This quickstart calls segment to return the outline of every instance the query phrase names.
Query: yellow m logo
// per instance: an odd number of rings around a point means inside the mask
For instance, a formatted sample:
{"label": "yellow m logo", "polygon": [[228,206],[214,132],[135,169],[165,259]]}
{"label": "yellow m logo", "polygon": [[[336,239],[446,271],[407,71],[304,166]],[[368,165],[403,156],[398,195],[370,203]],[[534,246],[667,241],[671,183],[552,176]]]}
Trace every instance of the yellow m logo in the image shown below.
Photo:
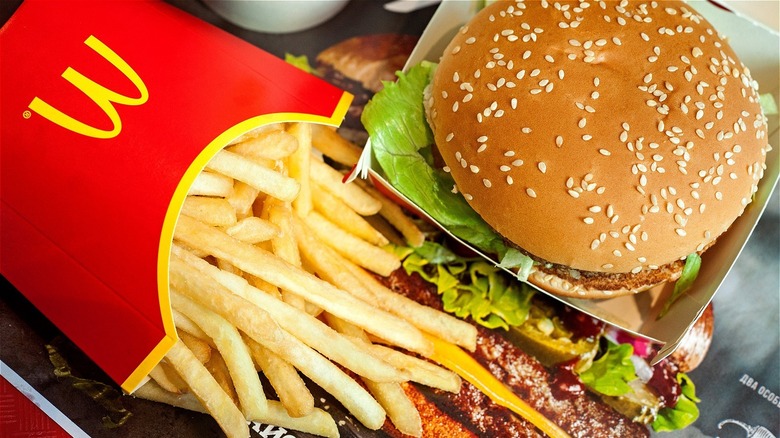
{"label": "yellow m logo", "polygon": [[112,103],[135,106],[144,104],[148,99],[148,91],[144,83],[136,73],[125,61],[98,39],[90,35],[84,43],[103,57],[124,74],[136,87],[140,93],[140,97],[132,98],[119,94],[100,85],[70,67],[69,66],[61,76],[72,84],[95,102],[111,120],[113,128],[109,130],[102,130],[86,124],[62,112],[36,96],[29,105],[30,109],[47,119],[67,129],[86,136],[104,139],[116,137],[122,129],[121,119]]}

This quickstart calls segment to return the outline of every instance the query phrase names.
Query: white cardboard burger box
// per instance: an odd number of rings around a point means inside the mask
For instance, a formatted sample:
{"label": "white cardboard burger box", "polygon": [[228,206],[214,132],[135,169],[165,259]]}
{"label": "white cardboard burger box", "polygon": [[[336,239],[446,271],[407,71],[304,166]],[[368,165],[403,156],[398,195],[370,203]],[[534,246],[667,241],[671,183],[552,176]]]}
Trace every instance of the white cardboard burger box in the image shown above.
{"label": "white cardboard burger box", "polygon": [[[673,284],[667,284],[639,294],[600,300],[586,300],[550,295],[569,305],[619,328],[662,344],[663,348],[652,362],[655,363],[673,352],[713,298],[734,264],[766,207],[780,175],[780,138],[778,114],[768,115],[769,142],[772,147],[766,161],[767,168],[752,202],[743,214],[717,242],[703,254],[700,272],[693,286],[679,298],[664,316],[659,318],[659,313],[673,289]],[[772,14],[777,15],[777,0],[726,1],[688,0],[690,4],[699,12],[721,33],[725,35],[742,62],[750,69],[752,77],[759,83],[760,94],[771,94],[775,102],[780,102],[780,33]],[[453,36],[477,11],[477,4],[482,2],[444,0],[435,13],[407,62],[404,70],[424,60],[436,62]],[[350,177],[371,178],[391,191],[412,208],[432,222],[437,222],[384,180],[382,169],[373,161],[370,138],[360,161]],[[496,259],[474,250],[497,265]],[[468,245],[444,229],[454,239]]]}

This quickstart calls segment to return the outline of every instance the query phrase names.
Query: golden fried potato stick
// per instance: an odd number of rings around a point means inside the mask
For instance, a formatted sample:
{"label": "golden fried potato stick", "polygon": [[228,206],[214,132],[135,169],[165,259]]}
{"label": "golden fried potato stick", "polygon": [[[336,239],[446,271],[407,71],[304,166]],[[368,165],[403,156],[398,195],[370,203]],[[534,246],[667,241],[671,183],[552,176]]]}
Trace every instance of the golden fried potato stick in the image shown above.
{"label": "golden fried potato stick", "polygon": [[[271,223],[278,227],[280,233],[271,240],[272,248],[273,253],[294,266],[301,267],[300,256],[293,233],[291,221],[293,210],[290,203],[270,198],[264,204],[264,212]],[[301,309],[305,309],[306,305],[305,300],[300,296],[283,289],[282,294],[284,301],[292,305]]]}
{"label": "golden fried potato stick", "polygon": [[425,240],[425,235],[409,216],[403,210],[398,204],[389,199],[365,181],[359,180],[354,181],[367,192],[381,203],[381,208],[378,214],[383,217],[405,237],[406,243],[413,247],[418,247],[422,245]]}
{"label": "golden fried potato stick", "polygon": [[394,254],[371,244],[345,231],[326,219],[316,211],[311,211],[303,220],[318,239],[325,243],[348,260],[382,276],[388,276],[402,265],[400,259]]}
{"label": "golden fried potato stick", "polygon": [[301,186],[297,181],[242,156],[222,149],[206,164],[206,168],[212,171],[217,172],[248,184],[261,192],[282,200],[292,201],[297,196]]}
{"label": "golden fried potato stick", "polygon": [[225,232],[232,237],[247,243],[254,244],[274,239],[280,235],[281,231],[277,225],[268,221],[255,216],[250,216],[242,219],[233,225],[225,229]]}
{"label": "golden fried potato stick", "polygon": [[224,391],[205,367],[183,343],[177,341],[165,355],[165,360],[171,365],[187,384],[191,392],[200,402],[205,409],[217,422],[228,438],[245,438],[249,436],[249,429],[245,417],[232,400]]}
{"label": "golden fried potato stick", "polygon": [[[268,411],[265,417],[252,420],[266,424],[272,424],[280,427],[330,438],[338,438],[339,434],[337,426],[331,415],[316,407],[312,413],[304,417],[296,418],[289,416],[280,402],[273,400],[268,400]],[[191,394],[186,393],[179,395],[168,392],[162,389],[153,381],[149,381],[135,391],[132,395],[144,399],[162,403],[201,413],[208,413],[197,399]]]}
{"label": "golden fried potato stick", "polygon": [[382,206],[379,200],[375,199],[355,184],[351,183],[346,184],[342,182],[344,177],[340,172],[321,160],[315,159],[311,159],[311,178],[332,194],[348,205],[360,215],[367,216],[375,214],[379,212]]}
{"label": "golden fried potato stick", "polygon": [[234,180],[232,178],[216,173],[206,171],[202,171],[195,179],[187,194],[193,196],[202,196],[225,197],[229,196],[232,193]]}
{"label": "golden fried potato stick", "polygon": [[235,213],[238,219],[252,217],[253,213],[252,207],[256,199],[258,198],[260,191],[248,184],[241,181],[235,181],[233,188],[233,192],[227,197],[225,199],[232,205],[235,210]]}
{"label": "golden fried potato stick", "polygon": [[187,196],[182,206],[182,214],[186,214],[212,226],[223,226],[227,227],[236,224],[237,220],[235,210],[227,200],[223,198],[206,197],[198,196]]}
{"label": "golden fried potato stick", "polygon": [[184,315],[172,308],[173,319],[178,333],[184,331],[197,338],[209,344],[210,347],[215,347],[212,340],[191,320]]}
{"label": "golden fried potato stick", "polygon": [[[207,362],[210,358],[212,351],[212,346],[209,344],[214,342],[209,338],[205,340],[189,333],[184,329],[180,329],[177,333],[180,339],[195,355],[201,363]],[[182,315],[178,312],[176,312],[177,315]],[[177,329],[180,328],[177,324]],[[178,323],[175,318],[176,323]]]}
{"label": "golden fried potato stick", "polygon": [[223,358],[238,397],[241,408],[246,418],[255,418],[263,416],[267,408],[267,400],[263,391],[261,382],[257,373],[249,350],[237,329],[224,318],[190,299],[172,287],[171,294],[171,300],[173,308],[190,318],[217,344],[217,350]]}
{"label": "golden fried potato stick", "polygon": [[267,312],[285,330],[333,361],[358,374],[379,382],[396,382],[405,381],[406,377],[396,369],[370,355],[321,321],[302,310],[264,293],[253,287],[243,278],[221,270],[205,261],[187,253],[174,245],[172,252],[172,257],[185,263],[202,274],[204,284],[212,290],[224,290],[224,293],[237,295]]}
{"label": "golden fried potato stick", "polygon": [[432,353],[432,344],[420,331],[404,320],[363,301],[266,251],[232,238],[220,230],[206,225],[186,216],[180,216],[173,237],[189,246],[227,260],[244,271],[301,296],[319,307],[356,325],[367,331],[406,349],[424,354]]}
{"label": "golden fried potato stick", "polygon": [[[407,435],[418,437],[422,435],[422,422],[419,412],[414,404],[408,397],[399,383],[391,382],[376,382],[365,378],[361,378],[365,385],[387,412],[388,417],[399,431]],[[332,315],[325,314],[326,321],[338,331],[354,337],[366,344],[370,344],[370,340],[363,330],[348,323]]]}
{"label": "golden fried potato stick", "polygon": [[256,364],[268,379],[275,391],[280,401],[291,417],[302,417],[310,414],[314,409],[314,398],[296,369],[282,358],[258,343],[248,336],[244,336],[246,342],[249,347]]}
{"label": "golden fried potato stick", "polygon": [[372,294],[375,305],[406,320],[416,327],[439,338],[463,347],[470,351],[474,351],[476,347],[477,331],[475,327],[467,322],[444,312],[426,306],[393,291],[381,284],[375,277],[347,259],[343,264],[346,270],[355,276]]}
{"label": "golden fried potato stick", "polygon": [[228,320],[237,328],[262,345],[285,359],[324,390],[332,395],[367,428],[375,430],[381,427],[384,422],[386,413],[379,403],[362,387],[329,360],[301,342],[277,325],[268,313],[246,300],[231,293],[223,288],[217,293],[206,275],[172,255],[170,277],[171,287],[183,292],[191,299],[211,309]]}
{"label": "golden fried potato stick", "polygon": [[313,204],[316,211],[342,229],[371,244],[377,246],[382,246],[389,243],[388,239],[361,216],[339,199],[328,192],[317,183],[313,181]]}
{"label": "golden fried potato stick", "polygon": [[292,134],[297,140],[298,144],[296,151],[289,156],[286,162],[289,177],[293,178],[300,186],[300,191],[297,197],[291,202],[294,209],[298,214],[305,215],[312,209],[312,197],[310,185],[311,139],[311,125],[304,123],[297,123],[290,126],[288,132]]}
{"label": "golden fried potato stick", "polygon": [[326,126],[318,125],[312,127],[312,143],[314,147],[325,155],[337,162],[350,167],[356,165],[362,152],[362,149],[342,136],[333,128]]}
{"label": "golden fried potato stick", "polygon": [[245,156],[254,160],[280,160],[285,158],[294,153],[298,146],[298,142],[294,136],[283,130],[280,129],[276,130],[268,130],[259,134],[258,136],[241,142],[228,147],[227,150]]}
{"label": "golden fried potato stick", "polygon": [[148,377],[157,383],[159,386],[168,391],[177,394],[185,393],[188,389],[186,384],[176,372],[165,362],[159,362],[149,373]]}

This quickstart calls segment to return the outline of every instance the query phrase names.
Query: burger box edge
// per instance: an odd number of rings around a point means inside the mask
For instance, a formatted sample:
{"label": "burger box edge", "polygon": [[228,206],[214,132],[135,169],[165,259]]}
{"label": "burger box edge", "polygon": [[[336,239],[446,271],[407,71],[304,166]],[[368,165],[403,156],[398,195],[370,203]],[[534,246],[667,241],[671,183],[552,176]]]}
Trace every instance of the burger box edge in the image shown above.
{"label": "burger box edge", "polygon": [[[716,244],[702,255],[702,266],[696,281],[691,289],[680,297],[662,318],[658,316],[667,298],[672,292],[673,284],[666,284],[638,294],[601,300],[588,300],[557,296],[531,285],[536,289],[581,311],[619,328],[662,344],[662,348],[652,363],[657,362],[673,352],[707,307],[738,257],[767,205],[780,176],[780,146],[778,127],[778,114],[768,116],[769,143],[773,147],[767,157],[767,168],[751,203],[728,231],[719,238]],[[728,10],[707,0],[688,1],[721,33],[727,36],[733,48],[758,82],[761,94],[770,93],[776,102],[780,102],[780,79],[777,74],[780,63],[780,33],[742,14]],[[424,60],[436,62],[457,30],[477,12],[477,3],[445,0],[440,5],[423,33],[405,66],[404,71]],[[451,237],[498,266],[498,261],[474,248],[445,229],[385,180],[380,166],[373,161],[370,139],[351,178],[368,177],[394,194],[413,211],[438,225]]]}
{"label": "burger box edge", "polygon": [[[159,0],[105,2],[96,1],[58,2],[26,0],[0,30],[4,59],[19,59],[17,63],[3,63],[0,76],[3,86],[1,126],[3,190],[0,197],[1,274],[127,392],[132,393],[177,340],[169,297],[168,266],[174,227],[189,187],[211,157],[235,138],[252,129],[276,122],[304,122],[339,126],[353,96],[212,25]],[[187,71],[187,80],[176,74]],[[140,21],[145,31],[137,32]]]}

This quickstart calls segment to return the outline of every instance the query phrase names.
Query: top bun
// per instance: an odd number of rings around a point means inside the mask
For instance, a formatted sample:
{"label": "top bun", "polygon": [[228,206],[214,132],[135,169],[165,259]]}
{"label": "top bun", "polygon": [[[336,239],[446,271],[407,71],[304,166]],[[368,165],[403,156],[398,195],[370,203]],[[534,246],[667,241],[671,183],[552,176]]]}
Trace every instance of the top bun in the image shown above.
{"label": "top bun", "polygon": [[768,147],[766,119],[758,102],[757,84],[730,47],[703,17],[684,2],[499,1],[485,8],[458,32],[443,54],[427,96],[426,105],[436,144],[459,190],[475,210],[499,233],[535,258],[580,270],[601,273],[637,273],[673,263],[695,252],[702,252],[742,214],[763,174]]}

